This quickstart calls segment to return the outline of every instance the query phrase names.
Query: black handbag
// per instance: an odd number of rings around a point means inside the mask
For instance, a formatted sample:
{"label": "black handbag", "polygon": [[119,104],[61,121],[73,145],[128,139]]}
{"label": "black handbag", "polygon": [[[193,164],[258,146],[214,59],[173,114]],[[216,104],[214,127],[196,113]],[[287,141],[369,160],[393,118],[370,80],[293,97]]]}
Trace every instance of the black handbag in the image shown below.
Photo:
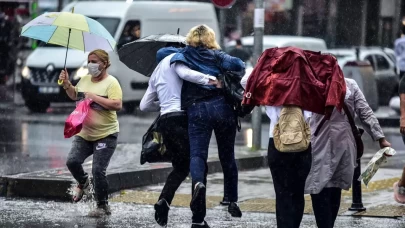
{"label": "black handbag", "polygon": [[243,106],[242,107],[242,102],[244,93],[244,89],[240,83],[242,77],[239,75],[233,72],[226,72],[219,75],[218,78],[222,83],[222,87],[224,92],[224,95],[228,103],[229,103],[233,106],[234,110],[237,115],[238,116],[243,118],[244,117],[252,111]]}
{"label": "black handbag", "polygon": [[159,125],[160,115],[159,115],[152,124],[147,131],[142,140],[142,147],[140,163],[142,165],[147,162],[151,163],[166,162],[171,162],[171,153],[165,146],[163,137],[158,128]]}
{"label": "black handbag", "polygon": [[[244,94],[245,89],[243,87],[240,83],[246,71],[240,72],[226,71],[221,67],[219,63],[218,56],[216,56],[217,62],[217,66],[221,72],[218,76],[218,78],[222,83],[222,88],[224,92],[224,96],[228,103],[232,105],[237,117],[241,117],[243,118],[247,115],[251,113],[254,107],[255,106],[242,106],[242,102]],[[240,130],[240,126],[238,126],[238,130]]]}

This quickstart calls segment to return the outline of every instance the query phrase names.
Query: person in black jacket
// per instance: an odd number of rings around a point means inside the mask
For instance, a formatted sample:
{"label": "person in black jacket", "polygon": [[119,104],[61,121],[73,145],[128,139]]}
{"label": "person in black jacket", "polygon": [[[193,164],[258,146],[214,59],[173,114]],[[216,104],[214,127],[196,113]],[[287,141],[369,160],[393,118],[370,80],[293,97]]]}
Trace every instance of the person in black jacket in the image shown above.
{"label": "person in black jacket", "polygon": [[239,39],[237,40],[236,41],[236,47],[232,50],[229,53],[229,55],[239,58],[243,61],[245,62],[249,61],[251,56],[248,52],[243,49],[242,43],[240,39]]}

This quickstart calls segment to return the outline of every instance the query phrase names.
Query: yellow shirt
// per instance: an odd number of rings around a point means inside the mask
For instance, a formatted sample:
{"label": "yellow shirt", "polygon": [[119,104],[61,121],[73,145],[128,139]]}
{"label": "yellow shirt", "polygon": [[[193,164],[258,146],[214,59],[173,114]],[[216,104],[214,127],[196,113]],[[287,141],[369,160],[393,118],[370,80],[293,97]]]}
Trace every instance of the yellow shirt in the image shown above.
{"label": "yellow shirt", "polygon": [[[119,125],[117,116],[116,111],[112,111],[102,108],[91,108],[86,118],[85,118],[81,132],[77,135],[88,141],[95,141],[106,137],[109,135],[119,132]],[[120,85],[118,81],[114,76],[108,75],[105,79],[101,81],[96,83],[91,81],[91,74],[86,76],[82,77],[76,86],[76,93],[81,92],[88,92],[111,99],[116,99],[122,100],[122,91]]]}

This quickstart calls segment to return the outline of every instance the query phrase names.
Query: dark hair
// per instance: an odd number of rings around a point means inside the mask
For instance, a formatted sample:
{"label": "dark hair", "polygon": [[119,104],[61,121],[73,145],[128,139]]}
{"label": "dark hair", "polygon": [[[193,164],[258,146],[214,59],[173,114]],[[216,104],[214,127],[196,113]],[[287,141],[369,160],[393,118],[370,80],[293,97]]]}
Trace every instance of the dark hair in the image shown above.
{"label": "dark hair", "polygon": [[240,39],[237,39],[236,41],[236,45],[241,46],[242,46],[242,43]]}
{"label": "dark hair", "polygon": [[405,35],[405,26],[403,24],[401,28],[401,33]]}
{"label": "dark hair", "polygon": [[165,47],[169,47],[180,48],[184,48],[186,45],[184,43],[170,42],[168,43],[167,43]]}

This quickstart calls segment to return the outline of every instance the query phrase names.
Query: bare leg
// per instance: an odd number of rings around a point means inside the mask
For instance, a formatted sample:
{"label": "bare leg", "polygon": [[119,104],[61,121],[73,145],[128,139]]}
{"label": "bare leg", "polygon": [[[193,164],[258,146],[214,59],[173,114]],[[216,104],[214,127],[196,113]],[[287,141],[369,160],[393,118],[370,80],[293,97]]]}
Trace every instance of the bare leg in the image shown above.
{"label": "bare leg", "polygon": [[405,168],[404,166],[401,178],[399,182],[398,181],[398,186],[401,187],[405,187]]}

